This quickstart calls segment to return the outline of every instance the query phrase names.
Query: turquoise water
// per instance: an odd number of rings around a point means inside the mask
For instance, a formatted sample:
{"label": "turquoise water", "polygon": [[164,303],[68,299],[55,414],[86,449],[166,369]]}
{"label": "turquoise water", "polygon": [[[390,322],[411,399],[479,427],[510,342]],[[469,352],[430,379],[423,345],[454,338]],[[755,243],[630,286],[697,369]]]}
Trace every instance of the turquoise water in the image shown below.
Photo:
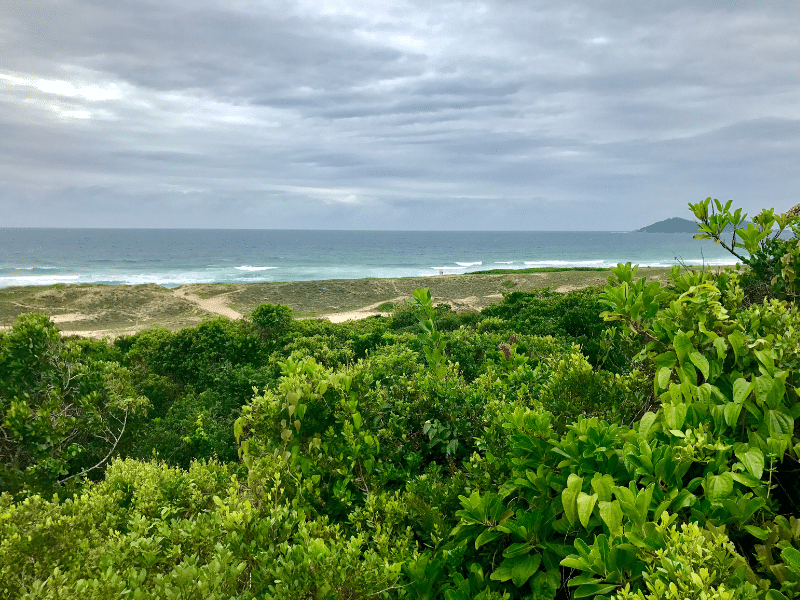
{"label": "turquoise water", "polygon": [[646,266],[665,266],[677,263],[718,265],[734,262],[724,250],[706,241],[693,240],[691,234],[654,234],[615,232],[443,232],[139,229],[34,229],[0,228],[0,287],[61,283],[158,284],[171,288],[190,283],[288,281],[378,277],[424,276],[501,268],[554,267],[605,267],[628,261]]}

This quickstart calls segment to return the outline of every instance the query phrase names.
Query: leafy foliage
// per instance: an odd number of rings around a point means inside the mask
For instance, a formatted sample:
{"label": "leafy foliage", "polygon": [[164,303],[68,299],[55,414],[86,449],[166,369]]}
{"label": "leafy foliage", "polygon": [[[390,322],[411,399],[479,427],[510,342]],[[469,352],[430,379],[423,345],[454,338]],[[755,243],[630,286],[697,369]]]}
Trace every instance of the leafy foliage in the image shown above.
{"label": "leafy foliage", "polygon": [[[730,211],[732,200],[723,205],[719,200],[709,198],[695,204],[689,202],[689,207],[697,218],[700,232],[694,236],[698,239],[712,239],[750,268],[745,283],[748,299],[759,301],[768,296],[796,300],[800,291],[798,272],[800,265],[800,214],[775,214],[774,209],[764,209],[745,226],[747,214],[742,214],[742,208]],[[781,237],[788,226],[794,234],[790,240]],[[726,243],[722,236],[727,233],[731,233],[731,241]],[[743,249],[748,255],[743,255],[737,249]]]}
{"label": "leafy foliage", "polygon": [[[0,495],[0,596],[14,598],[390,598],[458,600],[586,598],[640,600],[696,598],[786,600],[800,597],[800,500],[798,372],[800,368],[800,316],[792,294],[790,246],[767,230],[795,222],[766,210],[746,228],[740,211],[699,203],[701,234],[721,238],[727,227],[736,230],[729,248],[749,252],[749,273],[672,270],[667,285],[637,277],[637,267],[623,263],[612,269],[608,286],[564,294],[546,290],[512,292],[482,313],[457,314],[418,289],[409,305],[395,308],[393,315],[342,325],[310,320],[292,321],[287,307],[261,305],[250,322],[213,319],[177,333],[157,329],[108,344],[63,339],[44,316],[23,316],[12,331],[0,332],[3,474],[15,495]],[[112,463],[102,462],[110,447],[92,436],[128,410],[127,430],[115,430]],[[747,288],[771,268],[770,298],[756,303]],[[97,464],[98,482],[85,481],[86,470]]]}
{"label": "leafy foliage", "polygon": [[145,411],[148,405],[147,399],[136,395],[129,370],[117,363],[84,355],[85,345],[62,340],[59,332],[46,316],[29,314],[19,316],[10,332],[0,332],[0,432],[0,491],[46,490],[56,482],[64,482],[99,468],[114,450],[124,433],[129,414]]}

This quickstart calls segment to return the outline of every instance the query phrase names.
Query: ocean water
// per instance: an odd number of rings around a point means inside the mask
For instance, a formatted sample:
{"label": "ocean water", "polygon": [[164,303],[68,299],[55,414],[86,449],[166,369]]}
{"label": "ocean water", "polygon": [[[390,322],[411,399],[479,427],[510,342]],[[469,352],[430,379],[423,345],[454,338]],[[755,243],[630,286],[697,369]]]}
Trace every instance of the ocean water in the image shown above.
{"label": "ocean water", "polygon": [[727,252],[707,241],[692,240],[692,234],[653,234],[618,232],[444,232],[162,229],[64,229],[0,228],[0,287],[62,283],[159,284],[169,288],[191,283],[224,283],[401,277],[461,273],[498,268],[560,267],[605,267],[628,261],[645,266],[669,266],[681,261],[690,265],[717,265],[735,262]]}

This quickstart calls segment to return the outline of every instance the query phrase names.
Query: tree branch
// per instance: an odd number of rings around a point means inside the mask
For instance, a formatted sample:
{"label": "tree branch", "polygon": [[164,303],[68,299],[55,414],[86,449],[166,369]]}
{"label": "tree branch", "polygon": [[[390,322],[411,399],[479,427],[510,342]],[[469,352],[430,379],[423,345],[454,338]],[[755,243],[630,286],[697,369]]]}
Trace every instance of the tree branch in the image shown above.
{"label": "tree branch", "polygon": [[105,457],[99,462],[97,464],[78,473],[61,480],[58,483],[62,484],[69,480],[86,474],[93,470],[98,468],[101,466],[110,458],[123,435],[125,430],[127,419],[127,411],[126,409],[124,416],[122,427],[111,448]]}

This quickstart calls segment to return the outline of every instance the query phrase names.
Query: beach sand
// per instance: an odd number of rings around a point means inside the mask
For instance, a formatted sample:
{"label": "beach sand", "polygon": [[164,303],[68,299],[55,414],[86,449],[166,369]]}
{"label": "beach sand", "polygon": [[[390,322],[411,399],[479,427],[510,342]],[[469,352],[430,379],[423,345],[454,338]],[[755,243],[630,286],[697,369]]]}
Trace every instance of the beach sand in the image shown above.
{"label": "beach sand", "polygon": [[[164,327],[173,330],[195,325],[204,319],[218,315],[233,319],[249,315],[255,307],[264,302],[289,305],[297,318],[326,318],[337,323],[391,312],[378,310],[383,303],[403,304],[415,288],[429,287],[435,303],[448,303],[455,311],[476,311],[502,300],[503,292],[524,291],[546,287],[563,292],[607,283],[608,271],[561,271],[553,272],[470,275],[450,275],[408,278],[249,283],[245,284],[198,284],[169,289],[153,284],[131,286],[127,285],[68,284],[0,288],[0,327],[11,325],[19,313],[34,312],[48,314],[63,333],[100,338],[130,334],[147,328]],[[664,279],[669,268],[641,268],[639,274],[654,279]]]}

